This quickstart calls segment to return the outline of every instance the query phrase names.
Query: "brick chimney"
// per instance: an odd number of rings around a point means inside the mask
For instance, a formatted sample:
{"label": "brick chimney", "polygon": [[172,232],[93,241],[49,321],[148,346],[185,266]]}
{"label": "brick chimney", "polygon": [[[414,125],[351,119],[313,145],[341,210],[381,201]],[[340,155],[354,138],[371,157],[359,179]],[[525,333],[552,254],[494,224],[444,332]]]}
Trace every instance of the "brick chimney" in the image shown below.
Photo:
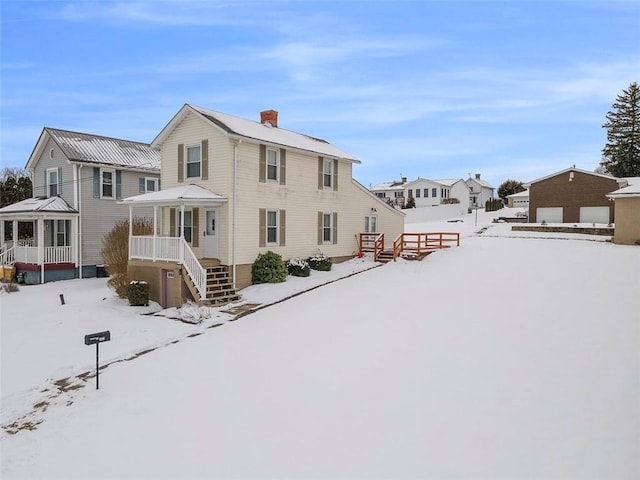
{"label": "brick chimney", "polygon": [[260,112],[260,123],[267,125],[278,128],[278,112],[274,110],[268,110]]}
{"label": "brick chimney", "polygon": [[478,180],[480,180],[481,174],[477,173],[475,175],[475,179]]}

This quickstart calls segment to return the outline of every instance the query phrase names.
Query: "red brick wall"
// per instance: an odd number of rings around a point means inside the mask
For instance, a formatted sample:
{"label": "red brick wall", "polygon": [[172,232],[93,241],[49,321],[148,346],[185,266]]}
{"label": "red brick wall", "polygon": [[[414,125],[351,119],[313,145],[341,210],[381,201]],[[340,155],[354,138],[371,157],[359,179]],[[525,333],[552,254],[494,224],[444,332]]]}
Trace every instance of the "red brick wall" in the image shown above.
{"label": "red brick wall", "polygon": [[573,178],[570,182],[570,172],[567,171],[532,184],[530,188],[529,211],[529,221],[537,224],[536,213],[538,207],[563,207],[563,223],[578,223],[580,219],[580,207],[608,206],[610,211],[609,222],[613,222],[614,214],[614,205],[605,195],[619,189],[616,179],[610,179],[573,170]]}

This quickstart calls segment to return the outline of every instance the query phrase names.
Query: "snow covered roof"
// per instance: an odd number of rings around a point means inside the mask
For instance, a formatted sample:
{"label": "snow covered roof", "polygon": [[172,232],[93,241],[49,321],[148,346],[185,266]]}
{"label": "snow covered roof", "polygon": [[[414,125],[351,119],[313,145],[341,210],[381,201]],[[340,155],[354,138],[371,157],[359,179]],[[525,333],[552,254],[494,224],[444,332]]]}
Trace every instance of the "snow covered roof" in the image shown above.
{"label": "snow covered roof", "polygon": [[460,181],[465,181],[461,179],[439,179],[433,181],[435,182],[445,186],[451,187],[455,184]]}
{"label": "snow covered roof", "polygon": [[393,181],[389,182],[385,182],[374,185],[370,190],[373,191],[389,191],[402,190],[406,184],[406,182],[398,181]]}
{"label": "snow covered roof", "polygon": [[639,182],[617,190],[606,195],[609,198],[623,198],[640,197],[640,182]]}
{"label": "snow covered roof", "polygon": [[346,160],[356,163],[362,163],[358,159],[332,145],[324,140],[277,127],[219,112],[201,107],[185,104],[181,109],[152,142],[151,146],[158,149],[166,138],[188,113],[193,112],[230,135],[281,146],[294,148],[319,155]]}
{"label": "snow covered roof", "polygon": [[506,196],[508,198],[524,197],[528,197],[529,195],[529,190],[523,190],[523,191],[511,194]]}
{"label": "snow covered roof", "polygon": [[617,180],[616,178],[610,175],[606,174],[602,174],[594,172],[584,170],[573,167],[571,167],[561,171],[550,174],[527,183],[523,186],[528,187],[533,184],[553,177],[567,173],[571,171],[577,172],[585,174],[604,178],[606,179]]}
{"label": "snow covered roof", "polygon": [[201,203],[202,204],[223,203],[227,201],[227,198],[212,192],[198,185],[188,184],[140,195],[129,197],[122,200],[121,203],[130,204],[145,204],[168,205],[193,204]]}
{"label": "snow covered roof", "polygon": [[492,189],[494,188],[491,184],[482,179],[477,176],[475,177],[469,177],[466,182],[468,183],[468,182],[472,181],[478,184],[482,187]]}
{"label": "snow covered roof", "polygon": [[160,153],[152,148],[149,144],[89,134],[56,129],[45,127],[27,163],[27,168],[31,168],[33,163],[39,158],[50,137],[54,141],[70,161],[135,169],[147,170],[158,174],[160,170]]}
{"label": "snow covered roof", "polygon": [[66,201],[60,197],[56,196],[51,197],[36,197],[24,200],[4,207],[0,209],[0,215],[5,215],[31,213],[64,213],[75,214],[79,213],[75,209],[68,205]]}

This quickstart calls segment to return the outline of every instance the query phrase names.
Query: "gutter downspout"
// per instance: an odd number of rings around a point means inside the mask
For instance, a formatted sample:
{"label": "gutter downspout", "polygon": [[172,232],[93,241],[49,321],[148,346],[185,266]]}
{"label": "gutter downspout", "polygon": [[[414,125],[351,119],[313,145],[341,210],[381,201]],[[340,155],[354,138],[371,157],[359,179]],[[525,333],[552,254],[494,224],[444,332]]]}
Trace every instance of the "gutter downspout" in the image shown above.
{"label": "gutter downspout", "polygon": [[82,181],[82,165],[77,166],[78,172],[78,180],[76,185],[78,198],[77,202],[78,218],[78,249],[79,271],[79,278],[82,279],[83,277],[83,260],[82,237],[82,187],[81,189]]}
{"label": "gutter downspout", "polygon": [[237,208],[237,164],[238,160],[237,153],[238,146],[242,141],[240,138],[234,145],[234,156],[233,179],[233,195],[232,206],[233,210],[232,219],[232,276],[233,288],[236,289],[236,267],[237,269],[236,260],[236,230]]}

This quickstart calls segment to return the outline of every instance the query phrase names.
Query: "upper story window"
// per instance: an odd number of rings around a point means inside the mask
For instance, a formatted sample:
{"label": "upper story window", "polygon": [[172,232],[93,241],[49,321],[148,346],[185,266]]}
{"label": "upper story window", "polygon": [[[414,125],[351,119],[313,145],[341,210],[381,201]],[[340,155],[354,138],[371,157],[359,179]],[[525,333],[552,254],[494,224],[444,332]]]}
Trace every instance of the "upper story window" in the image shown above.
{"label": "upper story window", "polygon": [[61,181],[59,169],[57,168],[49,168],[46,172],[47,185],[46,186],[47,196],[49,197],[56,196],[60,194],[60,185]]}
{"label": "upper story window", "polygon": [[324,159],[323,164],[323,186],[326,188],[331,188],[333,185],[333,161],[330,159]]}
{"label": "upper story window", "polygon": [[279,181],[279,165],[280,167],[279,151],[275,149],[268,148],[266,151],[266,176],[267,180]]}
{"label": "upper story window", "polygon": [[185,167],[186,171],[186,178],[199,178],[201,175],[201,145],[196,145],[194,146],[186,146],[186,163]]}
{"label": "upper story window", "polygon": [[139,193],[145,193],[154,192],[159,190],[159,179],[151,177],[139,177]]}
{"label": "upper story window", "polygon": [[100,186],[101,198],[114,198],[114,194],[115,172],[111,170],[102,169],[100,179],[101,181]]}

